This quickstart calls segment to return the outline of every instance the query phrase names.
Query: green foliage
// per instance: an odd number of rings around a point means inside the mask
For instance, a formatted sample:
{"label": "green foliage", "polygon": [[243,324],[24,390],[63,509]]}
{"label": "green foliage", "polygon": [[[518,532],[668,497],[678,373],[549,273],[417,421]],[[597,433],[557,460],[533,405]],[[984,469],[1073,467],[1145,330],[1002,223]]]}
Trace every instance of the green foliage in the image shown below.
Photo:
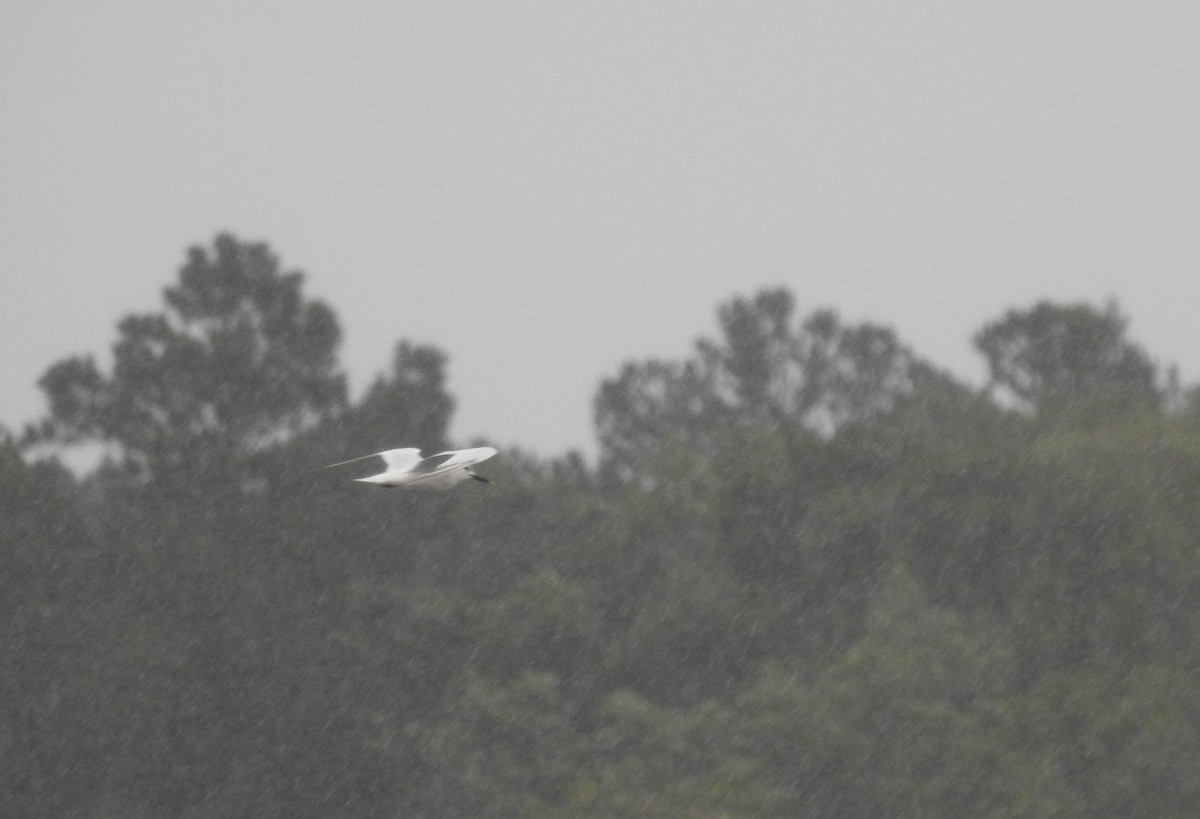
{"label": "green foliage", "polygon": [[1162,403],[1155,367],[1145,352],[1125,338],[1126,322],[1111,303],[1103,313],[1086,305],[1058,306],[1043,301],[1027,311],[1010,310],[1003,319],[985,326],[975,337],[976,346],[987,359],[992,383],[1020,405],[1044,415],[1070,414],[1075,423],[1146,406],[1157,407]]}
{"label": "green foliage", "polygon": [[644,603],[622,634],[609,645],[606,660],[608,675],[616,686],[630,688],[659,702],[674,704],[692,704],[736,689],[753,666],[759,652],[752,619],[761,619],[761,612],[750,612],[743,599],[745,593],[731,579],[710,567],[684,565],[668,569],[664,581]]}
{"label": "green foliage", "polygon": [[255,449],[316,422],[345,402],[345,378],[335,369],[340,330],[332,310],[321,302],[303,299],[301,273],[279,273],[278,262],[263,244],[243,244],[230,235],[220,235],[211,253],[203,247],[193,247],[175,285],[164,290],[167,313],[128,316],[119,323],[111,375],[102,374],[91,357],[72,357],[50,367],[39,383],[48,396],[51,414],[40,430],[40,437],[64,442],[89,440],[115,443],[152,477],[161,479],[177,469],[196,470]]}
{"label": "green foliage", "polygon": [[31,817],[65,815],[73,810],[73,794],[79,786],[94,789],[99,785],[94,760],[107,743],[104,721],[104,688],[96,685],[111,667],[105,654],[103,624],[111,612],[104,604],[100,576],[105,567],[79,508],[79,496],[68,471],[53,463],[25,463],[6,435],[0,441],[0,642],[5,656],[0,665],[0,755],[0,814]]}
{"label": "green foliage", "polygon": [[752,299],[737,298],[717,310],[723,335],[719,341],[703,338],[697,341],[695,356],[683,362],[650,361],[626,364],[617,378],[602,382],[593,406],[604,468],[623,479],[657,483],[659,478],[654,468],[662,447],[685,447],[711,456],[733,428],[770,426],[781,435],[802,437],[805,432],[829,434],[847,424],[863,421],[890,411],[904,395],[937,375],[885,328],[874,325],[844,326],[833,311],[819,309],[793,328],[794,302],[788,290],[765,290]]}
{"label": "green foliage", "polygon": [[481,668],[500,679],[508,679],[531,670],[541,674],[551,674],[560,679],[570,677],[593,661],[598,645],[599,621],[582,588],[565,580],[553,570],[543,570],[536,574],[518,581],[503,597],[485,604],[479,614],[480,623],[476,630],[479,647],[478,661]]}
{"label": "green foliage", "polygon": [[595,470],[575,454],[548,462],[508,449],[487,470],[496,483],[434,496],[372,490],[311,467],[400,443],[442,447],[454,403],[446,388],[446,356],[434,347],[398,342],[389,370],[349,402],[336,363],[337,324],[330,309],[301,297],[299,274],[281,274],[265,248],[220,236],[213,251],[194,249],[161,314],[123,320],[110,374],[83,357],[54,364],[43,381],[51,408],[40,443],[105,442],[118,454],[81,480],[53,462],[27,462],[8,439],[0,448],[0,629],[8,662],[0,665],[0,814],[18,816],[735,817],[1019,817],[1192,816],[1200,799],[1200,428],[1187,404],[1167,416],[1147,357],[1129,340],[1116,310],[1040,305],[987,326],[977,338],[994,375],[991,391],[975,392],[915,357],[886,327],[844,325],[828,310],[797,321],[790,293],[773,289],[719,307],[720,340],[701,340],[688,360],[631,363],[601,386],[596,405],[602,462]]}
{"label": "green foliage", "polygon": [[425,720],[410,722],[393,742],[400,747],[396,753],[419,773],[410,780],[413,789],[402,804],[402,815],[435,817],[514,816],[529,812],[544,802],[557,802],[565,795],[579,768],[582,747],[573,723],[573,706],[564,696],[554,675],[528,672],[507,683],[490,683],[469,676],[460,689],[446,697],[447,716],[439,721]]}
{"label": "green foliage", "polygon": [[1095,663],[1066,671],[1048,674],[1037,682],[1016,712],[1022,723],[1022,739],[1049,759],[1084,809],[1078,815],[1113,818],[1134,815],[1182,817],[1191,815],[1197,799],[1200,768],[1200,724],[1196,719],[1197,688],[1194,653],[1187,661],[1170,666],[1145,663],[1131,670],[1116,669],[1106,663]]}
{"label": "green foliage", "polygon": [[782,804],[776,815],[834,815],[1009,816],[1054,815],[1052,808],[1065,796],[1058,782],[1044,774],[1040,760],[1015,744],[1008,715],[999,699],[1010,686],[1013,674],[1012,652],[999,636],[972,628],[954,612],[931,606],[917,582],[903,566],[895,566],[872,603],[862,638],[809,684],[770,666],[740,700],[737,743],[761,763],[761,774]]}
{"label": "green foliage", "polygon": [[1032,447],[1032,456],[1052,477],[1034,510],[1040,525],[1026,536],[1036,552],[1032,559],[1035,569],[1021,587],[1021,615],[1014,620],[1049,663],[1051,657],[1108,657],[1119,663],[1140,663],[1175,656],[1193,644],[1195,624],[1191,604],[1200,588],[1194,531],[1200,522],[1200,441],[1195,431],[1155,416],[1136,414],[1099,427],[1042,439]]}

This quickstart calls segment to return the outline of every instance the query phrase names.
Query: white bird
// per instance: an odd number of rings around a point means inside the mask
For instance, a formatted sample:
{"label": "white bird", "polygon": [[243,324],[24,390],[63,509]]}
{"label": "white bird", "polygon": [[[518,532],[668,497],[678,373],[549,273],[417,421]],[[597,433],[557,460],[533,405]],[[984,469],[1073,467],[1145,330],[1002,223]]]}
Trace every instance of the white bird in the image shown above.
{"label": "white bird", "polygon": [[477,474],[474,470],[475,465],[496,455],[498,451],[490,446],[447,451],[423,459],[420,448],[398,448],[355,458],[318,468],[327,469],[376,457],[382,458],[387,468],[384,472],[355,480],[382,486],[422,490],[445,490],[469,479],[490,483],[488,479]]}

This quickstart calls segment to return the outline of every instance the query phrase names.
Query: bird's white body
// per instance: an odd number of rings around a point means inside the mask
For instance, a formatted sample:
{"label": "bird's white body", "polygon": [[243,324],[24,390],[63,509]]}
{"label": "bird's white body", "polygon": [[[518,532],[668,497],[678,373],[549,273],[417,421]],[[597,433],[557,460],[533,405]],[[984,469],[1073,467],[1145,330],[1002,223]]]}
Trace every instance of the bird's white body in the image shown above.
{"label": "bird's white body", "polygon": [[389,450],[333,464],[322,469],[346,464],[375,457],[382,458],[387,468],[383,472],[355,480],[382,486],[421,490],[446,490],[464,481],[474,479],[485,483],[490,481],[474,473],[475,465],[496,455],[498,451],[491,447],[478,447],[468,449],[446,451],[426,458],[422,457],[420,449],[404,448]]}

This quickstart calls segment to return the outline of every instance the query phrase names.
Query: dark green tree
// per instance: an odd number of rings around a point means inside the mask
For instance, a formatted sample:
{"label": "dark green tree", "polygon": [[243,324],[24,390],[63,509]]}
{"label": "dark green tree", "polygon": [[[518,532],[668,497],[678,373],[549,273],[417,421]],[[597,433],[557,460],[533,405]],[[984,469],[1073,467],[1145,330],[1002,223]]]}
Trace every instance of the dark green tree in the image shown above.
{"label": "dark green tree", "polygon": [[1146,353],[1126,337],[1126,320],[1112,302],[1102,312],[1086,304],[1063,306],[1042,302],[1027,310],[1010,310],[1003,318],[985,326],[974,336],[975,345],[987,359],[990,380],[989,388],[1018,407],[1042,414],[1058,414],[1071,407],[1090,416],[1145,407],[1159,408],[1164,397],[1157,384],[1157,369]]}
{"label": "dark green tree", "polygon": [[116,663],[97,626],[111,615],[103,580],[109,567],[97,552],[75,481],[67,470],[53,462],[25,463],[7,434],[0,428],[0,642],[4,658],[0,665],[0,754],[5,763],[0,770],[0,814],[8,816],[49,817],[80,813],[103,779],[103,753],[109,746],[106,674]]}
{"label": "dark green tree", "polygon": [[[844,325],[827,310],[799,320],[785,290],[733,300],[720,308],[718,336],[681,361],[629,363],[597,400],[605,470],[593,470],[577,456],[548,462],[509,449],[487,467],[493,487],[431,495],[371,491],[317,465],[404,443],[441,447],[454,404],[445,387],[445,355],[402,341],[387,371],[349,405],[332,361],[302,371],[330,390],[290,394],[270,381],[289,334],[262,331],[277,303],[309,304],[277,280],[257,299],[244,246],[218,238],[218,252],[195,251],[162,316],[135,317],[124,324],[109,373],[83,358],[62,362],[48,379],[47,442],[105,441],[120,458],[83,480],[0,443],[0,815],[698,817],[816,816],[1193,816],[1200,795],[1200,413],[1157,411],[1153,366],[1119,331],[1108,347],[1128,368],[1060,337],[1087,336],[1067,320],[997,323],[983,344],[996,352],[992,400],[923,364],[886,329]],[[337,325],[293,315],[295,333]]]}
{"label": "dark green tree", "polygon": [[310,425],[345,405],[345,378],[337,368],[336,353],[341,334],[333,311],[321,302],[303,297],[301,272],[283,272],[265,244],[242,242],[228,234],[217,236],[212,249],[193,247],[175,285],[164,289],[165,312],[128,316],[119,323],[111,373],[103,373],[91,356],[69,358],[52,365],[39,382],[49,399],[50,415],[32,437],[59,443],[97,441],[114,445],[142,476],[162,479],[176,469],[201,470],[206,464],[242,457]]}
{"label": "dark green tree", "polygon": [[675,446],[710,453],[721,441],[728,441],[731,430],[768,427],[788,435],[829,434],[847,424],[869,419],[889,410],[921,381],[934,377],[934,371],[904,346],[890,329],[870,324],[847,326],[831,310],[818,310],[798,324],[794,320],[794,299],[786,289],[764,290],[751,299],[736,298],[718,309],[721,340],[699,339],[694,356],[682,362],[651,361],[626,364],[617,377],[603,382],[595,400],[594,411],[605,467],[621,478],[653,479],[659,461]]}

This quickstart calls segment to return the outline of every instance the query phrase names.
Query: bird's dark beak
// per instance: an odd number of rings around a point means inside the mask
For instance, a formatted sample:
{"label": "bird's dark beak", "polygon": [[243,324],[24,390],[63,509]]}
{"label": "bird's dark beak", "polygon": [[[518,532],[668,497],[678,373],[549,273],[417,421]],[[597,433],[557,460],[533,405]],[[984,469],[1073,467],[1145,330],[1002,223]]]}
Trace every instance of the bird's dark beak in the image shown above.
{"label": "bird's dark beak", "polygon": [[491,482],[490,480],[477,474],[472,473],[471,476],[474,479],[478,481],[490,484]]}

